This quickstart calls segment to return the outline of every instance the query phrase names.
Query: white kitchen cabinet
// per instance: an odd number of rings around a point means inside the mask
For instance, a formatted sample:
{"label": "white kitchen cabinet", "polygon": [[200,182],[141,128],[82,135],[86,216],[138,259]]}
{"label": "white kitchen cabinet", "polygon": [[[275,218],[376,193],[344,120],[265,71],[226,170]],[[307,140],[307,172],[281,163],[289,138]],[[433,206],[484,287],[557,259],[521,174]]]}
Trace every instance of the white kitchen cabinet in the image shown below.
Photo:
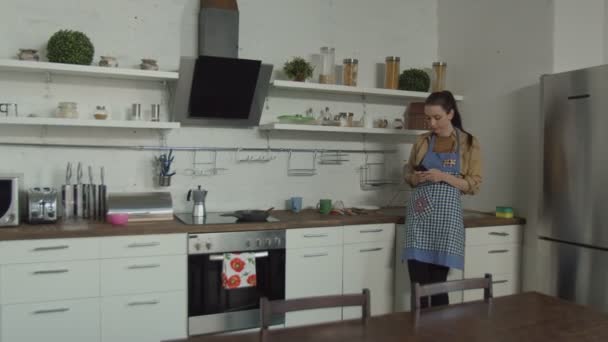
{"label": "white kitchen cabinet", "polygon": [[185,291],[179,291],[123,296],[106,297],[101,299],[101,342],[140,342],[159,341],[186,337],[187,325],[187,295]]}
{"label": "white kitchen cabinet", "polygon": [[[342,294],[342,245],[337,246],[291,249],[286,251],[286,299],[290,299],[306,297]],[[287,327],[325,322],[338,321],[342,319],[342,308],[329,308],[323,309],[302,311],[287,313],[285,323]]]}
{"label": "white kitchen cabinet", "polygon": [[176,255],[172,256],[163,256],[116,259],[107,259],[101,260],[101,296],[109,296],[142,293],[164,291],[182,291],[186,290],[187,267],[187,260],[185,255]]}
{"label": "white kitchen cabinet", "polygon": [[47,263],[17,264],[0,266],[0,295],[4,304],[11,304],[69,299],[99,297],[99,262],[92,260],[83,261],[71,261]]}
{"label": "white kitchen cabinet", "polygon": [[[352,294],[361,293],[362,289],[367,288],[370,290],[371,302],[371,315],[379,315],[389,313],[393,311],[394,290],[393,286],[394,268],[394,240],[389,241],[371,242],[346,245],[344,247],[343,288],[343,294]],[[343,319],[349,319],[361,317],[361,307],[343,308]]]}
{"label": "white kitchen cabinet", "polygon": [[1,313],[1,342],[29,342],[50,341],[73,342],[94,342],[99,341],[100,321],[99,298],[86,299],[9,305],[2,306]]}
{"label": "white kitchen cabinet", "polygon": [[0,264],[32,263],[41,262],[82,260],[95,259],[99,259],[99,240],[96,238],[71,238],[69,239],[44,239],[38,240],[6,241],[0,242]]}
{"label": "white kitchen cabinet", "polygon": [[186,234],[160,234],[158,235],[143,235],[129,236],[107,237],[101,238],[101,258],[119,258],[148,256],[171,255],[179,255],[187,253],[187,238]]}
{"label": "white kitchen cabinet", "polygon": [[293,229],[287,230],[286,235],[286,249],[313,247],[343,245],[343,227],[323,227],[321,228],[315,228]]}
{"label": "white kitchen cabinet", "polygon": [[395,235],[395,224],[368,224],[364,225],[344,226],[344,244],[386,241],[394,241]]}

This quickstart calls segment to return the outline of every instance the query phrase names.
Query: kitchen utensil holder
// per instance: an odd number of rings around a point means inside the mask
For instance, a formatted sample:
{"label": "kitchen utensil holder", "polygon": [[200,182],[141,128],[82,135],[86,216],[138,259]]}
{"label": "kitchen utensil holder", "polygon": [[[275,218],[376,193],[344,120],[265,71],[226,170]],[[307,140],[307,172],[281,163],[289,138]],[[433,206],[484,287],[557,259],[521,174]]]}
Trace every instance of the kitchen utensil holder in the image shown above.
{"label": "kitchen utensil holder", "polygon": [[[400,183],[396,180],[386,177],[386,162],[384,153],[382,162],[369,162],[369,155],[366,153],[364,165],[359,169],[361,170],[360,177],[360,188],[363,190],[376,190],[380,187],[387,185],[399,184]],[[376,173],[381,175],[381,177],[377,178],[372,177],[374,173],[372,169],[376,169],[380,170]]]}
{"label": "kitchen utensil holder", "polygon": [[247,162],[252,163],[263,163],[271,161],[276,159],[276,156],[272,155],[270,150],[267,150],[265,155],[261,155],[255,156],[250,155],[242,156],[242,149],[237,149],[236,154],[236,161],[239,163]]}
{"label": "kitchen utensil holder", "polygon": [[167,187],[171,186],[171,177],[173,176],[169,176],[159,175],[158,181],[158,185],[161,187]]}
{"label": "kitchen utensil holder", "polygon": [[350,160],[345,158],[349,156],[349,154],[340,152],[341,151],[329,152],[324,152],[326,151],[322,152],[319,160],[319,164],[330,165],[340,165],[344,162],[348,162]]}
{"label": "kitchen utensil holder", "polygon": [[310,168],[293,168],[291,167],[292,159],[292,151],[289,151],[288,158],[288,163],[287,170],[288,176],[312,176],[316,175],[317,172],[316,167],[317,151],[312,152],[312,167]]}

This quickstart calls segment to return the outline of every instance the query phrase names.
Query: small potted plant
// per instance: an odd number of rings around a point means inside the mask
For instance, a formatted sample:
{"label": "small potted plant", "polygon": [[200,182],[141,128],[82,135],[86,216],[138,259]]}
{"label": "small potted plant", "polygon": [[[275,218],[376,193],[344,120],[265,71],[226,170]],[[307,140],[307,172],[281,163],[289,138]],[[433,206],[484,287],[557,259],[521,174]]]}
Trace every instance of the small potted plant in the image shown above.
{"label": "small potted plant", "polygon": [[430,85],[430,78],[427,72],[421,69],[407,69],[402,72],[399,78],[399,84],[398,86],[400,90],[414,91],[423,92],[428,92]]}
{"label": "small potted plant", "polygon": [[91,65],[94,53],[94,46],[88,37],[83,32],[68,30],[60,30],[51,36],[47,44],[47,57],[50,62],[70,64],[87,65]]}
{"label": "small potted plant", "polygon": [[311,64],[304,59],[300,57],[296,57],[289,61],[284,64],[283,70],[288,77],[293,80],[301,82],[305,81],[308,78],[312,77],[313,72],[314,68]]}

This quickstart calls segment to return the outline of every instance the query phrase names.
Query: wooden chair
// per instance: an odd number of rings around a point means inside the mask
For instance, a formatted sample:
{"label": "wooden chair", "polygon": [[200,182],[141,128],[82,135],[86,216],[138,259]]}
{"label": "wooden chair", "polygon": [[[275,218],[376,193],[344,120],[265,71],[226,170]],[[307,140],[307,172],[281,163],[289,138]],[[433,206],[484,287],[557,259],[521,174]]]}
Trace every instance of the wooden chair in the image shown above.
{"label": "wooden chair", "polygon": [[266,297],[260,298],[260,321],[262,331],[268,330],[271,320],[273,314],[283,314],[288,312],[315,309],[349,306],[362,306],[362,319],[364,323],[370,316],[370,291],[367,289],[363,289],[362,294],[339,295],[302,298],[287,300],[279,300],[269,301]]}
{"label": "wooden chair", "polygon": [[492,275],[486,273],[484,278],[477,278],[452,281],[422,285],[418,283],[412,283],[411,301],[412,311],[419,311],[421,307],[421,298],[428,297],[434,295],[458,291],[476,289],[484,289],[484,300],[488,303],[493,296]]}

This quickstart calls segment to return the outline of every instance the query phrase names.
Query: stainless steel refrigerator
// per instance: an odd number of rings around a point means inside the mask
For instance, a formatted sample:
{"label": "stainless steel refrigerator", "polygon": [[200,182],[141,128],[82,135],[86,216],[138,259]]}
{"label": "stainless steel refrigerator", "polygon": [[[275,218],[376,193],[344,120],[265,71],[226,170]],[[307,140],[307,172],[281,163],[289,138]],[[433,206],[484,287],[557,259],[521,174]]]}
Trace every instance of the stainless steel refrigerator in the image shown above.
{"label": "stainless steel refrigerator", "polygon": [[541,262],[538,272],[542,291],[608,312],[608,65],[585,69],[541,76],[542,100],[542,122],[541,127],[542,165],[540,169],[542,173],[539,213],[539,254]]}

